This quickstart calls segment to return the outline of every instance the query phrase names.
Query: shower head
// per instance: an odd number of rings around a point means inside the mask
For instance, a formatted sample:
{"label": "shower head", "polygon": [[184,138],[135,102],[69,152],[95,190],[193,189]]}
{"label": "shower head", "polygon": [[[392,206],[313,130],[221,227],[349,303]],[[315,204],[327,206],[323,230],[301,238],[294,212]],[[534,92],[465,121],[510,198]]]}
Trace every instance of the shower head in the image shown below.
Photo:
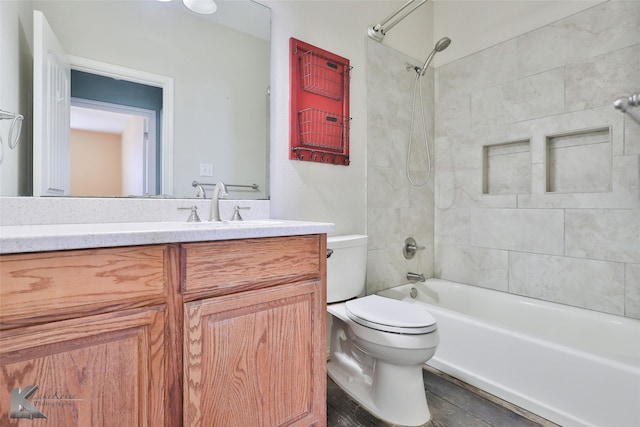
{"label": "shower head", "polygon": [[428,66],[433,58],[437,52],[441,52],[447,48],[451,43],[451,38],[445,37],[437,41],[433,50],[429,55],[420,69],[420,76],[423,76],[426,72]]}
{"label": "shower head", "polygon": [[451,39],[449,37],[445,37],[438,40],[438,41],[435,46],[435,51],[440,52],[446,49],[451,43]]}
{"label": "shower head", "polygon": [[628,97],[622,97],[615,100],[613,106],[618,110],[622,112],[627,114],[631,119],[640,125],[640,111],[636,110],[637,107],[640,107],[640,93],[636,93]]}

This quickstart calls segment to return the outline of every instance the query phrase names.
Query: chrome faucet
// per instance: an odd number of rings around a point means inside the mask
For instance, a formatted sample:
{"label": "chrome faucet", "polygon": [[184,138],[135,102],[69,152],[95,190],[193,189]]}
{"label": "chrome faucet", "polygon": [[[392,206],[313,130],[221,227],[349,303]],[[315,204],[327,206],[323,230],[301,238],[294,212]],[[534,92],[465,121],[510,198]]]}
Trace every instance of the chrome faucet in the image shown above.
{"label": "chrome faucet", "polygon": [[209,221],[221,221],[219,207],[219,199],[224,198],[228,195],[225,184],[222,182],[217,182],[212,195],[210,211]]}
{"label": "chrome faucet", "polygon": [[407,274],[407,279],[411,281],[419,281],[424,282],[425,280],[425,278],[423,274],[422,274],[410,272],[408,273]]}

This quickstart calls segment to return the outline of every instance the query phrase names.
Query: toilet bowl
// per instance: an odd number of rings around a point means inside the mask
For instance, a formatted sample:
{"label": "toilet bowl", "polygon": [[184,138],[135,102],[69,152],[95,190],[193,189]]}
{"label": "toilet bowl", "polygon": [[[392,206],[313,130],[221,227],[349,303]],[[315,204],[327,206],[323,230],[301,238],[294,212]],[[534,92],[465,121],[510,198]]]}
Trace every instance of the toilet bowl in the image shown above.
{"label": "toilet bowl", "polygon": [[327,310],[332,316],[330,343],[330,360],[327,365],[328,374],[337,385],[375,416],[388,423],[406,426],[419,426],[428,422],[430,418],[423,381],[422,365],[434,355],[439,339],[435,319],[421,307],[410,302],[394,300],[374,295],[342,301],[357,296],[364,290],[366,259],[366,236],[354,235],[328,238],[328,248],[334,250],[327,263]]}

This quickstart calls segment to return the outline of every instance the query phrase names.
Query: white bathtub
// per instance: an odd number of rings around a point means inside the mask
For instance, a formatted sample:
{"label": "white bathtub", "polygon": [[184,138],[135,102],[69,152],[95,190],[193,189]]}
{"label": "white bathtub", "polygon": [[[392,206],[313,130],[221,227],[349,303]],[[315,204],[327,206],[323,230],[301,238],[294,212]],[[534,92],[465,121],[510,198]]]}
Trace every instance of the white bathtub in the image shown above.
{"label": "white bathtub", "polygon": [[[438,279],[430,279],[424,282],[403,285],[381,292],[380,295],[405,300],[424,305],[437,320],[440,334],[440,344],[429,365],[563,426],[640,427],[640,321],[538,300]],[[414,300],[409,296],[411,288],[417,288],[418,294]]]}

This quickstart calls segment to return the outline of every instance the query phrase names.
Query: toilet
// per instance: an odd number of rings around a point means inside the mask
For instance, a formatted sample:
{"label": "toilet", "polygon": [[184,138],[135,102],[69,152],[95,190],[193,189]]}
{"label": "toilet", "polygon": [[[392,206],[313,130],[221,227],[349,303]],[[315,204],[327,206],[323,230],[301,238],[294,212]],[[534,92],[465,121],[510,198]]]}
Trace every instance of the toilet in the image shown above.
{"label": "toilet", "polygon": [[328,254],[327,267],[327,312],[332,315],[330,342],[330,360],[327,364],[328,375],[337,385],[376,417],[388,423],[405,426],[420,426],[431,420],[423,382],[422,365],[433,356],[439,341],[436,320],[422,307],[414,303],[372,295],[356,298],[364,291],[366,270],[367,236],[360,235],[329,237],[327,241]]}

